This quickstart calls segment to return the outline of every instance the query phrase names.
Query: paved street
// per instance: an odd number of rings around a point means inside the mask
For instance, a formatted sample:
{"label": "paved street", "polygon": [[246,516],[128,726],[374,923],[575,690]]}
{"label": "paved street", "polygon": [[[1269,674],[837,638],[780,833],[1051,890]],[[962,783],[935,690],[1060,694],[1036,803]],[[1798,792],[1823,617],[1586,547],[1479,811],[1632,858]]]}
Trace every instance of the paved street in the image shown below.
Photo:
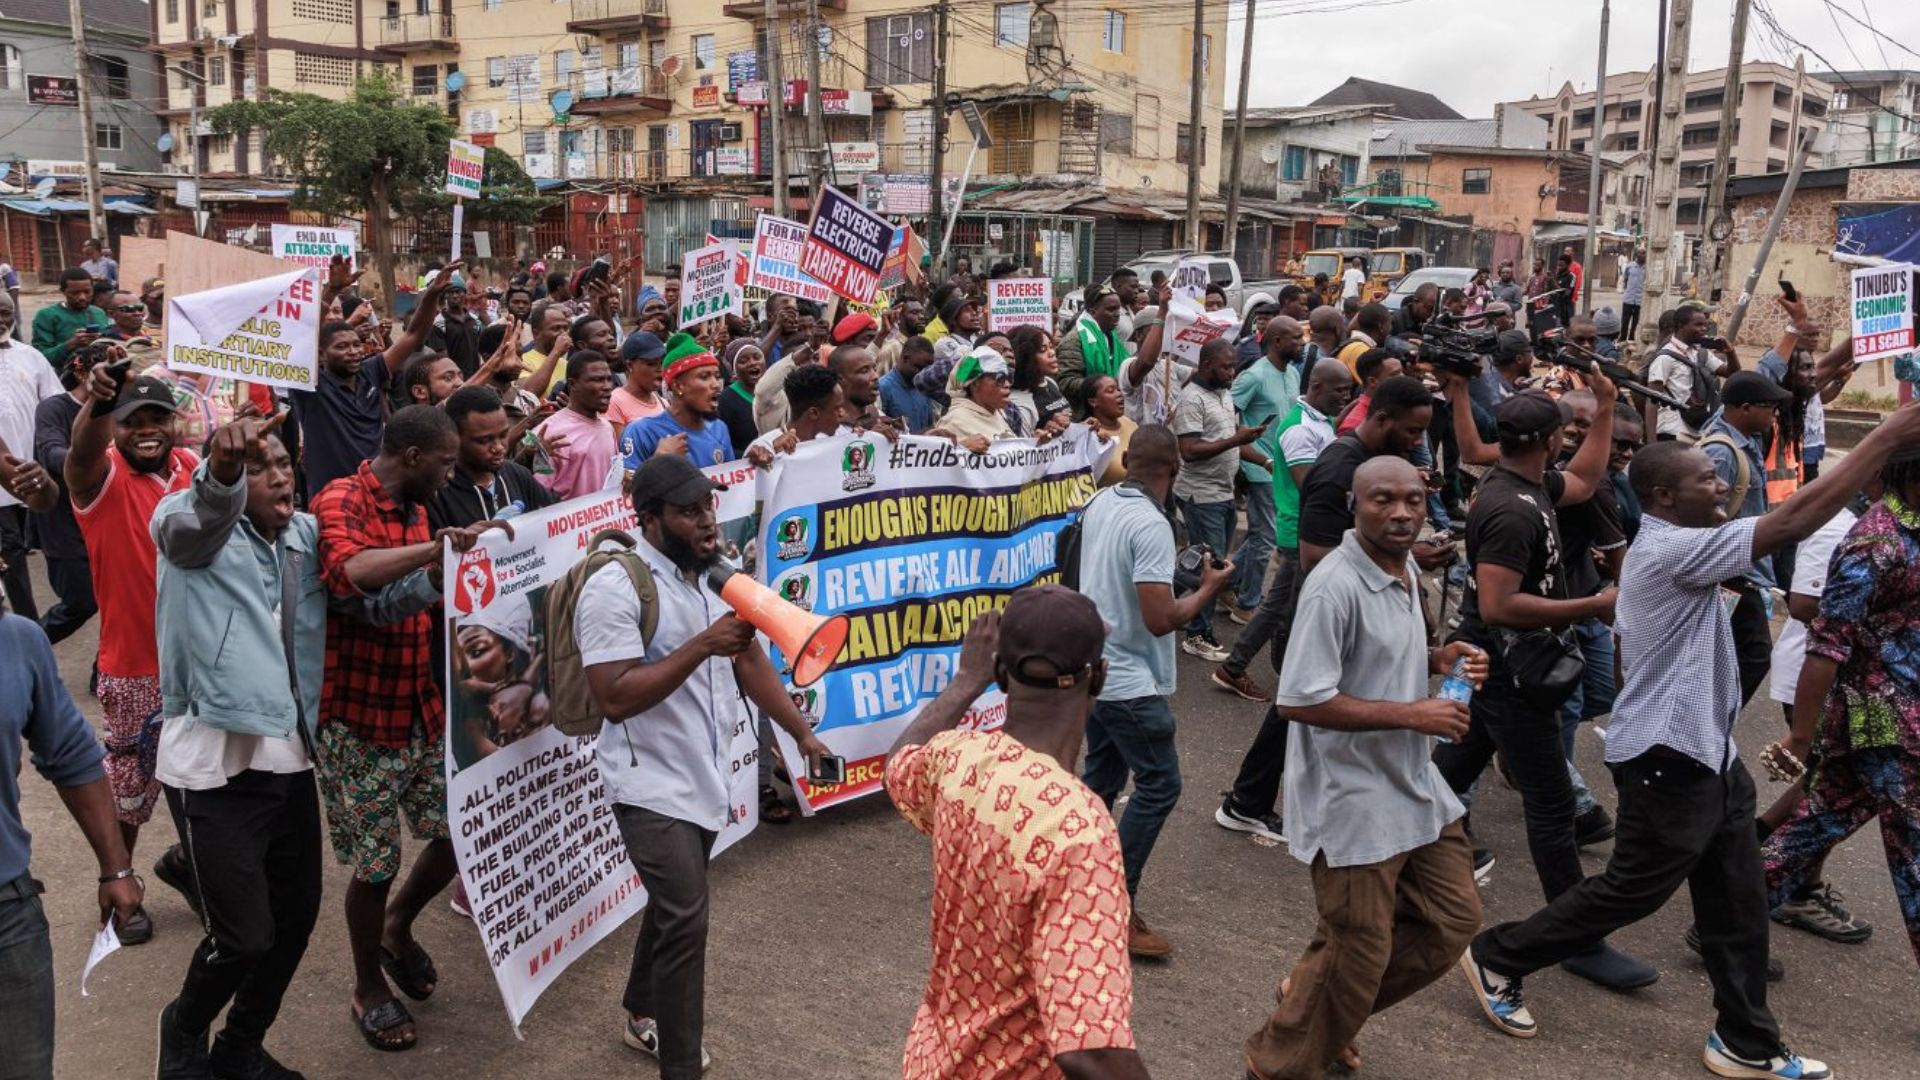
{"label": "paved street", "polygon": [[[715,1080],[879,1078],[897,1074],[901,1046],[926,972],[929,887],[927,845],[878,797],[787,828],[765,827],[718,862],[708,981],[708,1037]],[[1314,924],[1307,872],[1285,852],[1218,829],[1211,815],[1263,710],[1208,686],[1201,663],[1183,656],[1178,711],[1187,790],[1148,868],[1140,909],[1177,947],[1170,963],[1135,968],[1137,1039],[1154,1076],[1176,1080],[1239,1080],[1241,1040],[1264,1017],[1275,984],[1307,942]],[[470,924],[436,902],[418,928],[443,977],[433,1001],[413,1007],[422,1032],[417,1050],[388,1056],[365,1048],[348,1018],[349,967],[340,904],[347,876],[329,860],[323,916],[269,1045],[282,1060],[316,1078],[653,1076],[653,1065],[619,1044],[619,998],[633,931],[625,928],[563,975],[513,1037]],[[1527,1043],[1496,1034],[1483,1020],[1460,976],[1454,974],[1372,1023],[1360,1038],[1365,1076],[1406,1080],[1500,1076],[1580,1078],[1695,1077],[1711,1011],[1705,970],[1680,941],[1692,911],[1682,896],[1656,918],[1617,935],[1617,944],[1659,964],[1662,982],[1634,995],[1613,995],[1556,970],[1542,973],[1527,988],[1543,1034]],[[157,939],[107,959],[83,1000],[78,975],[95,927],[93,861],[50,787],[28,775],[23,810],[35,836],[35,873],[46,881],[60,983],[58,1076],[84,1079],[151,1075],[155,1013],[174,993],[198,933],[181,897],[148,878]],[[1864,946],[1845,947],[1778,930],[1775,944],[1790,973],[1772,997],[1793,1047],[1831,1061],[1844,1078],[1920,1077],[1916,967],[1895,913],[1877,833],[1870,828],[1835,854],[1830,875],[1877,931]],[[1524,916],[1540,902],[1520,828],[1518,798],[1496,779],[1485,785],[1475,823],[1501,859],[1484,893],[1489,921]],[[91,717],[99,710],[84,694],[92,629],[59,648],[63,672]],[[1763,700],[1747,712],[1741,744],[1750,761],[1779,727],[1778,706]],[[174,834],[163,811],[142,841],[136,862],[144,870]],[[1611,799],[1596,738],[1583,733],[1580,763]],[[1609,848],[1602,844],[1585,861],[1597,872]],[[1761,779],[1763,800],[1779,788]]]}

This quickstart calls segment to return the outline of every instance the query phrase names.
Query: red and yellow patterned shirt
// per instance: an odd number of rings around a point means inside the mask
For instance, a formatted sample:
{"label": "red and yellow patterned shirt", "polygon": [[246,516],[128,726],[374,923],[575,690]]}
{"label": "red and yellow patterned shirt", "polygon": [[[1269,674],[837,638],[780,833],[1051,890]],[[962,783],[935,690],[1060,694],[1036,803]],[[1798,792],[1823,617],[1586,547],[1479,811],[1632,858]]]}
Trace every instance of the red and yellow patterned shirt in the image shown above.
{"label": "red and yellow patterned shirt", "polygon": [[905,1049],[904,1080],[1058,1080],[1057,1055],[1076,1051],[1133,1047],[1130,963],[1126,948],[1130,911],[1117,832],[1108,810],[1079,779],[1052,759],[999,732],[953,732],[902,751],[886,769],[888,795],[910,823],[933,838],[932,970]]}

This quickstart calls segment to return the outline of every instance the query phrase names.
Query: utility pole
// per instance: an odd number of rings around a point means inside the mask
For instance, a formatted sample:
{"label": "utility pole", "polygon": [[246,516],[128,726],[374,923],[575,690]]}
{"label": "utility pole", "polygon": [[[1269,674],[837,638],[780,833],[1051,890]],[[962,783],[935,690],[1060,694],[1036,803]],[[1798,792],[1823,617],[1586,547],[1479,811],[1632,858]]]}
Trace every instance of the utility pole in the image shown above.
{"label": "utility pole", "polygon": [[1205,14],[1205,0],[1194,0],[1193,38],[1190,89],[1189,136],[1186,196],[1186,246],[1197,253],[1204,247],[1199,204],[1201,162],[1204,151],[1204,139],[1202,129],[1204,98],[1204,67],[1203,63]]}
{"label": "utility pole", "polygon": [[1592,125],[1587,228],[1583,258],[1584,274],[1581,291],[1582,312],[1590,314],[1593,309],[1595,262],[1597,251],[1597,228],[1601,210],[1604,185],[1604,163],[1602,153],[1606,103],[1607,53],[1610,22],[1610,0],[1602,0],[1598,52],[1598,69],[1594,115]]}
{"label": "utility pole", "polygon": [[101,185],[98,155],[96,146],[92,91],[92,71],[89,51],[86,44],[85,19],[82,0],[69,0],[81,136],[89,212],[90,235],[105,244],[108,236]]}
{"label": "utility pole", "polygon": [[[187,144],[190,157],[192,179],[197,205],[201,189],[202,174],[200,158],[199,112],[206,82],[205,76],[194,72],[183,63],[166,66],[162,75],[168,72],[177,74],[192,84],[189,111],[189,130]],[[195,226],[194,235],[202,235],[207,217],[199,204],[192,209]]]}
{"label": "utility pole", "polygon": [[1243,32],[1243,45],[1238,85],[1236,114],[1232,137],[1225,226],[1227,251],[1231,258],[1237,250],[1237,223],[1241,186],[1242,146],[1247,112],[1253,38],[1255,26],[1255,0],[1245,0],[1246,7]]}
{"label": "utility pole", "polygon": [[1712,302],[1720,293],[1720,270],[1727,253],[1726,239],[1731,232],[1718,224],[1725,212],[1726,189],[1733,166],[1731,159],[1733,128],[1738,114],[1746,30],[1752,0],[1736,0],[1733,13],[1729,57],[1723,87],[1723,99],[1707,203],[1701,221],[1706,234],[1701,269],[1698,278],[1700,295]]}
{"label": "utility pole", "polygon": [[1794,152],[1788,173],[1772,214],[1768,221],[1752,266],[1729,318],[1725,332],[1728,342],[1737,344],[1736,338],[1747,313],[1753,291],[1757,286],[1806,164],[1818,139],[1816,128],[1801,129],[1801,109],[1798,103],[1804,90],[1804,57],[1796,60],[1796,106],[1793,113],[1791,129]]}
{"label": "utility pole", "polygon": [[825,138],[821,96],[820,55],[819,41],[820,23],[818,0],[808,0],[807,40],[805,53],[808,82],[805,101],[807,114],[810,149],[808,157],[809,197],[817,203],[819,199],[826,167],[827,144]]}
{"label": "utility pole", "polygon": [[947,90],[947,56],[949,29],[950,0],[939,0],[936,6],[935,53],[933,79],[932,115],[933,121],[929,235],[925,238],[929,255],[929,278],[935,285],[945,280],[946,253],[941,242],[945,218],[944,195],[944,168],[945,140],[948,127]]}
{"label": "utility pole", "polygon": [[789,214],[790,181],[788,175],[787,147],[784,137],[785,107],[778,5],[779,0],[765,0],[766,31],[765,36],[768,58],[768,116],[772,148],[771,159],[774,211],[777,216],[785,217]]}
{"label": "utility pole", "polygon": [[1649,337],[1656,331],[1660,316],[1671,306],[1670,291],[1678,256],[1672,241],[1677,224],[1680,146],[1685,93],[1684,86],[1690,43],[1692,0],[1670,0],[1665,35],[1665,52],[1657,61],[1659,139],[1655,145],[1650,187],[1650,208],[1647,225],[1648,263],[1642,314],[1643,325]]}

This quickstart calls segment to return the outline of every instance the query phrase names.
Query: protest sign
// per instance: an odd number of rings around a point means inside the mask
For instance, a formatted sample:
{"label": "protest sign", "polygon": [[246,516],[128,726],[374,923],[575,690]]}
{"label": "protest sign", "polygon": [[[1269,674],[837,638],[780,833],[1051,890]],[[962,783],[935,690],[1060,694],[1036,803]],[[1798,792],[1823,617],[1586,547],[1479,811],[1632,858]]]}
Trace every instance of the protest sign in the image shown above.
{"label": "protest sign", "polygon": [[1181,260],[1176,267],[1170,286],[1173,298],[1190,300],[1197,306],[1202,304],[1209,279],[1207,260],[1188,257]]}
{"label": "protest sign", "polygon": [[271,249],[274,256],[294,264],[314,267],[324,270],[330,265],[331,258],[337,255],[347,260],[351,268],[355,261],[356,239],[352,229],[343,228],[273,223],[271,227]]}
{"label": "protest sign", "polygon": [[681,279],[682,289],[677,327],[682,330],[724,315],[741,313],[744,305],[742,288],[734,273],[736,255],[729,243],[723,241],[706,245],[688,252],[683,258]]}
{"label": "protest sign", "polygon": [[741,251],[739,241],[718,237],[711,233],[707,233],[704,240],[707,245],[719,244],[725,247],[731,259],[736,284],[743,289],[748,285],[749,274],[748,263]]}
{"label": "protest sign", "polygon": [[167,299],[165,364],[174,372],[191,372],[291,389],[311,389],[316,385],[318,369],[317,331],[320,319],[320,283],[315,269],[306,267],[272,277]]}
{"label": "protest sign", "polygon": [[753,287],[823,304],[830,302],[834,294],[826,286],[799,270],[798,263],[806,242],[807,228],[804,224],[771,214],[762,214],[756,223],[748,283]]}
{"label": "protest sign", "polygon": [[1198,364],[1200,350],[1207,342],[1234,331],[1238,321],[1231,309],[1209,314],[1196,304],[1176,298],[1168,307],[1163,335],[1163,351],[1190,365]]}
{"label": "protest sign", "polygon": [[[1112,444],[1099,442],[1083,425],[1041,447],[1028,440],[1007,440],[978,456],[941,439],[907,436],[893,442],[871,435],[814,440],[777,459],[766,487],[759,547],[763,579],[779,596],[818,614],[847,614],[853,625],[836,666],[811,687],[786,687],[819,738],[848,761],[846,783],[818,787],[797,776],[796,792],[810,810],[878,791],[886,751],[910,719],[945,688],[954,671],[962,638],[978,614],[1003,607],[1012,592],[1027,585],[1057,580],[1055,548],[1059,532],[1091,495]],[[963,727],[994,728],[1003,720],[1004,696],[990,690],[961,723]],[[774,650],[775,663],[784,670],[789,661]],[[797,753],[791,741],[782,740],[783,753]]]}
{"label": "protest sign", "polygon": [[855,200],[830,187],[823,187],[817,200],[798,268],[845,298],[865,304],[872,301],[893,235],[893,226],[883,218],[864,209]]}
{"label": "protest sign", "polygon": [[445,193],[463,198],[479,197],[484,173],[484,148],[473,143],[450,138]]}
{"label": "protest sign", "polygon": [[904,225],[894,227],[892,239],[882,269],[878,287],[882,292],[894,289],[906,283],[910,228]]}
{"label": "protest sign", "polygon": [[1896,264],[1854,270],[1851,274],[1851,300],[1850,315],[1854,363],[1861,363],[1915,351],[1914,294],[1915,265]]}
{"label": "protest sign", "polygon": [[[488,960],[515,1030],[536,1000],[566,968],[646,905],[646,893],[628,858],[595,758],[598,735],[570,737],[549,723],[547,590],[585,556],[589,538],[604,528],[639,529],[628,501],[614,489],[513,518],[514,534],[492,530],[464,556],[449,550],[444,559],[448,653],[446,723],[449,816],[455,854]],[[758,823],[758,745],[753,723],[731,683],[731,666],[722,662],[715,676],[727,684],[713,701],[728,734],[731,818],[713,847],[715,857]],[[708,469],[710,475],[753,471],[744,461]],[[738,483],[750,515],[752,483]],[[622,736],[644,740],[646,732],[628,728]],[[738,512],[738,500],[721,511]]]}
{"label": "protest sign", "polygon": [[1051,331],[1053,320],[1051,297],[1051,281],[1044,278],[1003,278],[988,281],[989,330],[1000,331],[1030,325]]}

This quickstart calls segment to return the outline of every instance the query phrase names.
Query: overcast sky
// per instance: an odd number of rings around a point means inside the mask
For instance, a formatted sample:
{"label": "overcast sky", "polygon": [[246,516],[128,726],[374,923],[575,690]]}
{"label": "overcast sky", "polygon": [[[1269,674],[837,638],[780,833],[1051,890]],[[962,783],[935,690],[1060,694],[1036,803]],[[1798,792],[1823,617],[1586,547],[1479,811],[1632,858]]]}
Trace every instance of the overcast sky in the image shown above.
{"label": "overcast sky", "polygon": [[[1304,105],[1353,75],[1434,93],[1467,118],[1489,117],[1496,102],[1550,95],[1569,79],[1577,89],[1591,89],[1596,73],[1600,0],[1408,0],[1371,6],[1379,0],[1257,0],[1253,74],[1249,106]],[[1877,27],[1884,39],[1829,8],[1825,0],[1759,0],[1776,15],[1781,28],[1841,69],[1920,68],[1920,45],[1920,5],[1908,0],[1832,0],[1842,10]],[[1608,62],[1609,73],[1648,69],[1654,63],[1660,19],[1658,0],[1612,0]],[[1733,0],[1695,0],[1690,71],[1724,67],[1728,52]],[[1757,14],[1749,22],[1746,58],[1792,62]],[[1228,109],[1234,106],[1245,7],[1235,1],[1230,10]],[[1283,9],[1344,4],[1360,4],[1355,10],[1322,14],[1278,14]],[[1811,53],[1805,55],[1809,72],[1828,67]]]}

